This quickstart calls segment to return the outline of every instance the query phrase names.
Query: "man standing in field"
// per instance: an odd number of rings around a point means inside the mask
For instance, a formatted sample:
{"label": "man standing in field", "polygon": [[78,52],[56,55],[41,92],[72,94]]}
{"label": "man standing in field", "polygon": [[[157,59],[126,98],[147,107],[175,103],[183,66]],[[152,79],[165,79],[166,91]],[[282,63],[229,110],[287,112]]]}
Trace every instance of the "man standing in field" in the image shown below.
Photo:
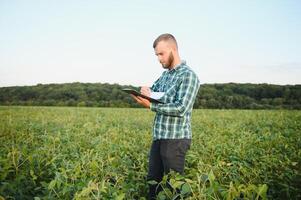
{"label": "man standing in field", "polygon": [[[156,182],[160,182],[165,174],[167,174],[171,169],[182,174],[184,170],[185,156],[187,151],[190,147],[192,135],[191,128],[191,115],[194,103],[200,84],[197,76],[186,64],[186,62],[181,60],[178,51],[178,46],[175,37],[170,34],[162,34],[154,41],[153,46],[156,55],[163,68],[166,69],[158,80],[153,84],[151,88],[147,87],[141,87],[141,93],[150,97],[151,92],[164,92],[164,96],[159,100],[165,103],[154,103],[142,97],[132,95],[137,102],[147,108],[149,108],[156,113],[156,114],[153,126],[153,140],[150,152],[148,176],[147,175],[148,180],[155,180]],[[155,199],[159,191],[156,191],[157,185],[150,185],[148,199]]]}

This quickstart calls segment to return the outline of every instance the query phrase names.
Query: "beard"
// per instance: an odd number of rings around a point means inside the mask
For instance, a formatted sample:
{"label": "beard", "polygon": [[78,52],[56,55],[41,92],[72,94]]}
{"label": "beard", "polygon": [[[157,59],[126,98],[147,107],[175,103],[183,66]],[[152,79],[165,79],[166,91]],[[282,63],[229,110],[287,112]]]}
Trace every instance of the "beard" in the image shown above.
{"label": "beard", "polygon": [[173,52],[170,52],[167,63],[163,64],[162,65],[163,68],[166,69],[170,69],[171,68],[174,61],[174,57],[172,53]]}

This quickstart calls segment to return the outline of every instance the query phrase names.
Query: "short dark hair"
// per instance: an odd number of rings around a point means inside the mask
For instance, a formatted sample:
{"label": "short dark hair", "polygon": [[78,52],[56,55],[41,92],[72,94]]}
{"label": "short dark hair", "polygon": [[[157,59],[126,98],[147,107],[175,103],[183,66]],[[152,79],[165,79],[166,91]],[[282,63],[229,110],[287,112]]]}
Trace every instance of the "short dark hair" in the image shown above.
{"label": "short dark hair", "polygon": [[153,48],[156,48],[157,44],[162,41],[165,41],[172,40],[176,45],[177,48],[177,42],[175,38],[172,34],[166,33],[165,34],[161,34],[161,35],[157,37],[153,44]]}

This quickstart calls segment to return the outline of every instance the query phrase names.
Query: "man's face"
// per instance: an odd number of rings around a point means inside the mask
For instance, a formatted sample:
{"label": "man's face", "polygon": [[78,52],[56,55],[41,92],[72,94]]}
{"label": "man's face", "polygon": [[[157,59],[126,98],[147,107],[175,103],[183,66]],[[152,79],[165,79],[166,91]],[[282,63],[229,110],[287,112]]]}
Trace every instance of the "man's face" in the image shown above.
{"label": "man's face", "polygon": [[158,58],[159,62],[161,63],[163,68],[167,69],[171,69],[174,61],[174,58],[173,54],[172,49],[169,44],[168,42],[162,41],[158,43],[155,49],[155,53]]}

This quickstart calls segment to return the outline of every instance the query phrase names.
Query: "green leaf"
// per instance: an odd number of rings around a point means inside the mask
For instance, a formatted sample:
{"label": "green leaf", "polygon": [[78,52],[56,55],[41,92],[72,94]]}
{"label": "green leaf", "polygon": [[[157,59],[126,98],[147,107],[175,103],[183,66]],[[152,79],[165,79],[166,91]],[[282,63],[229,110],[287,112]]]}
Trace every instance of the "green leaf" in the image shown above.
{"label": "green leaf", "polygon": [[262,197],[262,199],[267,199],[266,195],[267,195],[268,186],[265,184],[264,184],[260,186],[258,190],[258,196]]}
{"label": "green leaf", "polygon": [[149,180],[151,181],[146,182],[151,185],[155,185],[159,183],[158,182],[154,180]]}
{"label": "green leaf", "polygon": [[123,200],[125,196],[125,193],[122,193],[118,195],[115,199],[116,200]]}
{"label": "green leaf", "polygon": [[56,184],[56,180],[53,180],[49,183],[48,188],[48,189],[52,190],[52,188],[53,190]]}
{"label": "green leaf", "polygon": [[181,194],[183,195],[187,195],[185,194],[191,193],[191,189],[188,183],[184,183],[181,188]]}
{"label": "green leaf", "polygon": [[179,187],[185,182],[181,181],[178,181],[174,179],[170,179],[170,181],[169,182],[173,189],[181,188]]}
{"label": "green leaf", "polygon": [[209,179],[208,175],[204,174],[202,174],[201,177],[201,179],[203,182],[204,183],[209,180]]}
{"label": "green leaf", "polygon": [[209,180],[212,185],[213,181],[214,183],[215,177],[212,170],[211,170],[208,176]]}
{"label": "green leaf", "polygon": [[157,195],[157,199],[161,200],[165,200],[166,199],[166,195],[165,195],[164,191],[162,191]]}

